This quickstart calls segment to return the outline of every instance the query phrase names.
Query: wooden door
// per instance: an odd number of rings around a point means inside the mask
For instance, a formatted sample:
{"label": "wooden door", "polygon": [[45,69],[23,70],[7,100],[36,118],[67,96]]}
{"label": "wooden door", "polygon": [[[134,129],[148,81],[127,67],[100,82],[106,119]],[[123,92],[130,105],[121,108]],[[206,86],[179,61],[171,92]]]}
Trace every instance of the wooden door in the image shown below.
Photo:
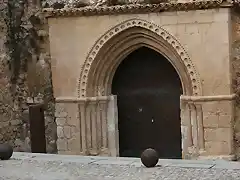
{"label": "wooden door", "polygon": [[117,96],[118,101],[119,141],[119,150],[120,156],[131,157],[140,157],[143,150],[150,147],[157,150],[161,158],[181,158],[181,139],[180,116],[180,94],[182,93],[180,80],[178,75],[170,62],[160,54],[155,51],[148,48],[142,47],[132,53],[121,63],[116,72],[112,84],[112,93]]}
{"label": "wooden door", "polygon": [[29,108],[30,129],[31,148],[31,152],[34,153],[46,153],[46,145],[45,128],[44,109],[44,105],[42,104],[37,104],[35,105],[31,105]]}

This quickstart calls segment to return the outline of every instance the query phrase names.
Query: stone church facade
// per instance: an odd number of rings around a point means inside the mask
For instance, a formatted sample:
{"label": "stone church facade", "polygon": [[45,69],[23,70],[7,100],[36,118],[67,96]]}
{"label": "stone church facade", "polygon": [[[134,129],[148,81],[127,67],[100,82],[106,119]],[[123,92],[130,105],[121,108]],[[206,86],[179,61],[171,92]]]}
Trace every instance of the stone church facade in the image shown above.
{"label": "stone church facade", "polygon": [[[43,24],[32,24],[28,30],[36,29],[40,43],[40,63],[45,62],[43,66],[47,72],[47,94],[45,98],[48,105],[45,117],[47,152],[52,153],[100,156],[131,156],[127,150],[141,150],[152,146],[158,150],[161,158],[182,158],[187,159],[222,158],[230,160],[239,159],[240,149],[240,111],[239,107],[240,67],[240,21],[239,6],[237,1],[218,0],[196,1],[142,1],[132,2],[119,0],[115,1],[106,0],[92,2],[55,0],[51,1],[31,1],[29,4],[38,2],[35,8],[28,6],[28,13],[22,21],[23,26],[29,25],[32,17],[39,17]],[[23,144],[17,151],[31,151],[28,128],[29,119],[20,114],[18,119],[0,116],[0,142],[10,142],[16,146]],[[1,57],[0,61],[2,65],[8,55],[4,48],[4,40],[7,28],[3,27],[4,32],[0,32],[1,39],[0,46]],[[8,73],[2,72],[4,66],[0,66],[1,75],[0,89],[7,86],[3,77]],[[24,101],[19,103],[19,112],[25,112],[27,108],[24,104],[28,97]],[[25,83],[20,83],[19,89],[23,95],[29,88],[21,88]],[[28,79],[22,71],[23,81],[28,84]],[[0,93],[7,100],[8,95]],[[4,20],[0,19],[0,25],[4,24]],[[0,106],[1,113],[5,108]],[[138,152],[132,152],[136,157]]]}
{"label": "stone church facade", "polygon": [[[232,9],[233,3],[222,1],[193,1],[188,2],[181,2],[154,4],[133,4],[110,6],[102,6],[78,8],[52,9],[43,9],[48,18],[54,95],[56,99],[56,117],[58,137],[57,144],[59,154],[68,154],[119,156],[119,141],[117,96],[112,94],[112,82],[117,68],[128,55],[140,47],[148,47],[163,55],[173,66],[180,78],[183,92],[180,97],[181,121],[181,144],[183,158],[222,158],[233,159],[235,154],[234,129],[236,105],[236,95],[233,90],[233,81],[232,50],[234,31],[233,33]],[[170,133],[164,136],[171,136]]]}

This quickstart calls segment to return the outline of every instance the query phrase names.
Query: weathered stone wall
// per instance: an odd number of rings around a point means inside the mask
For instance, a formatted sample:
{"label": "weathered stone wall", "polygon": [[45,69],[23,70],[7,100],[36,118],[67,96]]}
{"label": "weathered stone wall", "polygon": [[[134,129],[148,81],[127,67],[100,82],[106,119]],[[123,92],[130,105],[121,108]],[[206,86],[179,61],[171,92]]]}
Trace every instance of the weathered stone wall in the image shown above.
{"label": "weathered stone wall", "polygon": [[58,153],[63,154],[82,154],[80,144],[81,141],[79,137],[80,137],[80,126],[79,121],[76,120],[79,118],[78,108],[78,104],[73,102],[71,103],[66,103],[68,104],[62,103],[57,103],[56,106],[56,112],[55,114],[57,126],[57,131],[58,139],[57,141]]}
{"label": "weathered stone wall", "polygon": [[233,41],[232,48],[232,58],[233,78],[233,89],[234,91],[237,95],[236,105],[235,107],[236,111],[235,112],[234,131],[235,148],[237,157],[239,160],[240,156],[240,9],[236,8],[232,10],[232,43]]}
{"label": "weathered stone wall", "polygon": [[[233,122],[234,101],[228,100],[222,101],[224,100],[221,100],[217,101],[205,102],[202,104],[203,112],[203,125],[204,131],[205,149],[207,153],[205,154],[217,156],[218,155],[232,155],[233,151],[234,151],[233,144],[233,127],[232,129]],[[233,158],[235,157],[231,157],[231,159]]]}
{"label": "weathered stone wall", "polygon": [[116,108],[116,96],[103,96],[101,97],[90,98],[80,99],[73,99],[69,98],[61,99],[56,98],[56,113],[55,113],[57,125],[57,130],[58,138],[57,142],[58,154],[75,154],[99,156],[118,156],[118,136],[117,125],[118,127]]}
{"label": "weathered stone wall", "polygon": [[4,20],[5,16],[6,8],[7,7],[3,0],[1,0],[0,3],[0,142],[7,141],[9,141],[12,145],[14,141],[14,140],[21,135],[20,131],[19,126],[20,121],[16,118],[17,113],[14,109],[11,93],[9,91],[9,78],[7,72],[7,60],[8,56],[7,55],[7,51],[5,47],[7,28],[6,24]]}
{"label": "weathered stone wall", "polygon": [[[12,0],[8,2],[16,6],[12,10],[7,2],[7,1],[0,1],[0,81],[0,143],[7,142],[14,146],[16,151],[31,151],[30,146],[29,118],[28,109],[29,104],[33,103],[35,99],[43,101],[46,105],[45,117],[47,148],[47,152],[54,153],[57,151],[56,144],[56,126],[54,114],[54,100],[52,90],[49,47],[47,21],[42,17],[41,10],[40,1],[22,1],[25,3],[23,11],[21,8],[20,1],[15,2]],[[20,59],[19,71],[15,83],[11,80],[13,73],[8,64],[13,63],[10,53],[13,51],[11,48],[15,48],[14,50],[20,50],[19,61]],[[9,23],[19,29],[18,33],[22,36],[18,37],[21,41],[11,41],[10,33],[11,27]],[[17,21],[17,15],[13,13],[17,11],[24,12],[23,16]],[[13,15],[11,16],[7,13],[11,11]],[[15,43],[15,46],[14,46],[10,43]]]}

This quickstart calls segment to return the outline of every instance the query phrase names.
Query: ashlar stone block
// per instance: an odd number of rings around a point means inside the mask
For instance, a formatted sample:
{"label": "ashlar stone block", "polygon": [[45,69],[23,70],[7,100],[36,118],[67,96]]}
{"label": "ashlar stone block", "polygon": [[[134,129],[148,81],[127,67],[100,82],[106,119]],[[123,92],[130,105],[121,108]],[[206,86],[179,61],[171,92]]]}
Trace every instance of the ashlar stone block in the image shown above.
{"label": "ashlar stone block", "polygon": [[231,144],[229,142],[213,141],[208,141],[206,142],[205,143],[205,149],[208,155],[230,155],[232,152]]}
{"label": "ashlar stone block", "polygon": [[59,126],[64,126],[66,122],[66,118],[56,118],[56,124]]}
{"label": "ashlar stone block", "polygon": [[69,139],[68,142],[68,150],[71,151],[76,151],[74,152],[79,151],[80,153],[80,139],[76,137]]}
{"label": "ashlar stone block", "polygon": [[62,151],[66,151],[67,149],[67,141],[64,139],[58,139],[57,142],[57,146],[58,150]]}
{"label": "ashlar stone block", "polygon": [[224,141],[228,142],[231,141],[232,136],[233,138],[232,129],[230,128],[205,128],[204,131],[204,137],[206,141]]}
{"label": "ashlar stone block", "polygon": [[71,139],[71,127],[69,126],[65,126],[63,127],[64,137],[65,137],[69,139],[70,137]]}
{"label": "ashlar stone block", "polygon": [[64,138],[64,136],[63,127],[59,126],[57,128],[57,134],[58,138],[62,138],[60,139]]}

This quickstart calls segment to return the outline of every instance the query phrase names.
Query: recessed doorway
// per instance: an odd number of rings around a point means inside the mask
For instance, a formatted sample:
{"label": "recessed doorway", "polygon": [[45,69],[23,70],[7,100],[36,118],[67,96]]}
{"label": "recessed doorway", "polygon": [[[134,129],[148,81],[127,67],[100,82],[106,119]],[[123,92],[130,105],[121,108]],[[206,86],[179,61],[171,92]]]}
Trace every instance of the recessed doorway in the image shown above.
{"label": "recessed doorway", "polygon": [[114,76],[112,84],[112,94],[117,95],[118,116],[119,128],[119,152],[121,157],[140,157],[143,150],[150,147],[156,149],[159,154],[160,158],[182,158],[181,139],[180,101],[180,96],[182,93],[182,88],[180,79],[176,71],[170,62],[163,56],[157,52],[147,47],[141,47],[130,54],[124,59],[117,69]]}

